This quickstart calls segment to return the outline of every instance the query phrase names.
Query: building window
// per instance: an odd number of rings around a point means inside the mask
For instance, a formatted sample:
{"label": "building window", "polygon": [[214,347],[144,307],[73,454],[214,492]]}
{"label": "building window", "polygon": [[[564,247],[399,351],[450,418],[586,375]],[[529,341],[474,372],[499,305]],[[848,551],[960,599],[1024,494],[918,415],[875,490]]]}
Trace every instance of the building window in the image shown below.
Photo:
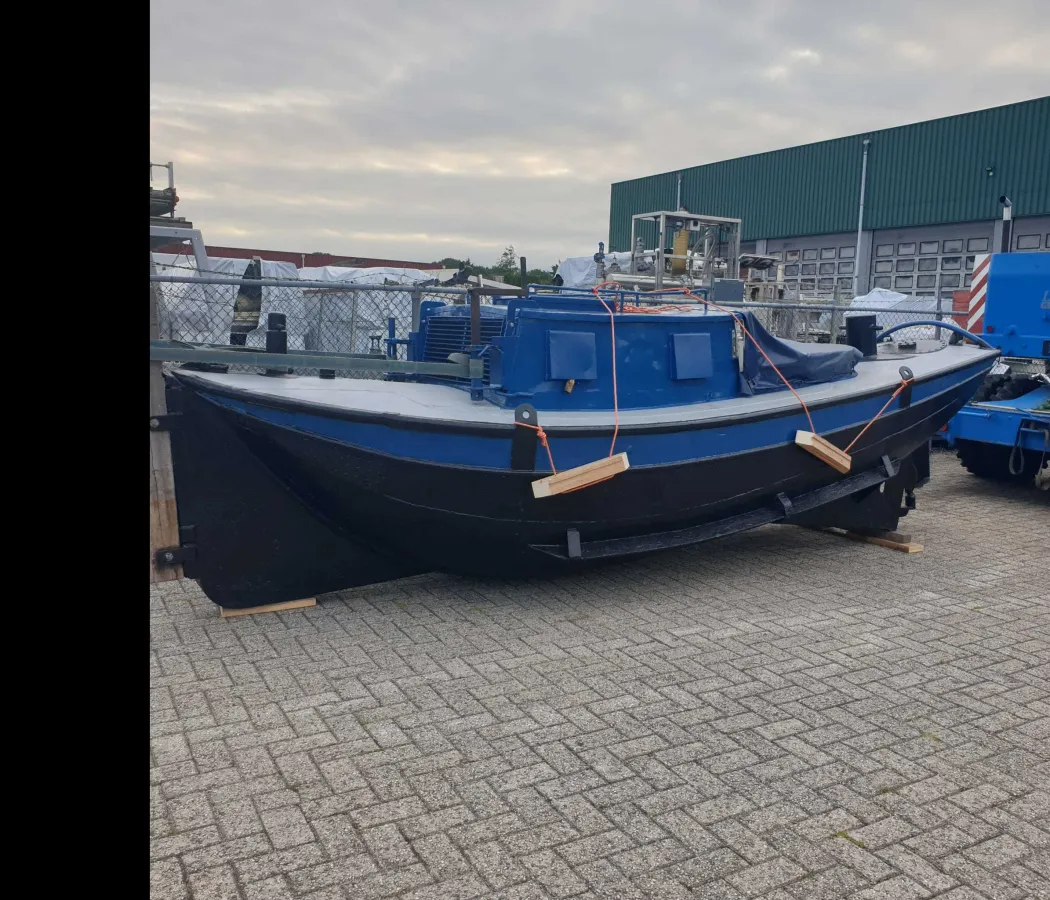
{"label": "building window", "polygon": [[816,275],[817,264],[801,264],[801,273],[803,276],[810,275]]}
{"label": "building window", "polygon": [[852,287],[852,278],[837,278],[837,287],[841,290],[849,291]]}
{"label": "building window", "polygon": [[850,246],[848,247],[839,247],[839,259],[855,259],[855,247]]}
{"label": "building window", "polygon": [[946,274],[941,276],[941,286],[944,288],[955,288],[959,287],[960,281],[960,275],[956,274]]}
{"label": "building window", "polygon": [[913,286],[913,277],[909,275],[907,276],[895,276],[894,287],[897,289],[911,289]]}
{"label": "building window", "polygon": [[918,275],[916,281],[916,286],[919,288],[931,288],[936,287],[936,276],[927,274],[928,275]]}
{"label": "building window", "polygon": [[913,255],[915,252],[915,242],[909,242],[907,243],[901,243],[897,245],[897,251],[898,255]]}
{"label": "building window", "polygon": [[785,277],[797,277],[799,273],[799,265],[795,264],[796,265],[785,265],[784,270]]}
{"label": "building window", "polygon": [[876,276],[874,279],[874,286],[878,288],[889,288],[891,285],[891,278],[888,276]]}
{"label": "building window", "polygon": [[849,261],[847,262],[840,262],[838,265],[838,272],[841,274],[852,275],[854,272],[854,261]]}
{"label": "building window", "polygon": [[768,255],[780,261],[783,257],[782,251],[774,251],[768,254]]}
{"label": "building window", "polygon": [[972,275],[970,274],[964,275],[963,284],[964,287],[970,287],[972,283]]}
{"label": "building window", "polygon": [[893,244],[884,244],[876,246],[876,257],[882,257],[893,256],[894,246]]}
{"label": "building window", "polygon": [[955,271],[960,269],[962,260],[960,256],[946,256],[941,258],[941,267],[942,271]]}
{"label": "building window", "polygon": [[919,254],[937,254],[939,250],[939,241],[923,241],[925,242],[920,242],[919,249]]}
{"label": "building window", "polygon": [[1047,249],[1050,249],[1050,234],[1049,232],[1046,236],[1046,238],[1045,245]]}
{"label": "building window", "polygon": [[833,278],[818,278],[818,288],[821,290],[831,290],[833,287]]}
{"label": "building window", "polygon": [[972,238],[967,241],[967,251],[972,252],[987,252],[989,242],[988,238]]}
{"label": "building window", "polygon": [[836,248],[821,248],[821,259],[834,259],[836,256]]}
{"label": "building window", "polygon": [[800,286],[801,290],[806,291],[813,291],[815,288],[815,280],[803,278],[800,282]]}
{"label": "building window", "polygon": [[1031,234],[1027,235],[1018,235],[1015,247],[1019,250],[1038,250],[1040,247],[1040,236],[1037,234]]}
{"label": "building window", "polygon": [[911,272],[915,270],[915,259],[898,259],[896,262],[896,271],[900,273]]}
{"label": "building window", "polygon": [[965,257],[964,264],[964,270],[968,272],[973,270],[975,261],[975,255],[969,255]]}
{"label": "building window", "polygon": [[945,254],[952,253],[958,253],[962,251],[963,247],[963,243],[962,239],[954,239],[952,240],[945,240],[943,246],[943,251]]}
{"label": "building window", "polygon": [[934,257],[930,258],[920,258],[918,261],[918,271],[923,272],[936,271],[938,267],[938,259]]}
{"label": "building window", "polygon": [[835,263],[821,263],[819,267],[819,275],[831,275],[835,273],[836,268]]}
{"label": "building window", "polygon": [[891,272],[893,268],[893,264],[891,260],[880,260],[875,262],[875,273],[884,273]]}
{"label": "building window", "polygon": [[807,249],[802,251],[802,260],[816,260],[818,257],[818,251],[815,249]]}
{"label": "building window", "polygon": [[789,262],[798,261],[800,257],[800,251],[796,249],[796,250],[786,250],[785,260]]}

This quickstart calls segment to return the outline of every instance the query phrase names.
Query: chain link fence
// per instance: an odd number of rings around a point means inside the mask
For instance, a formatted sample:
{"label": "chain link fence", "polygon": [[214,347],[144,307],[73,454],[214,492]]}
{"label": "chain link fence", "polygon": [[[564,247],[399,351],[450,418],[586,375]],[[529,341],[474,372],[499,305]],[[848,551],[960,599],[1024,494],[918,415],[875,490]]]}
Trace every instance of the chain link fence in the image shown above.
{"label": "chain link fence", "polygon": [[[778,337],[802,342],[845,343],[847,318],[860,315],[874,315],[879,332],[891,327],[919,321],[944,321],[965,325],[965,314],[954,319],[951,299],[946,297],[906,297],[902,300],[877,301],[869,297],[856,298],[836,287],[832,290],[806,293],[772,281],[758,285],[745,285],[745,296],[750,298],[741,303],[721,304],[727,307],[752,311],[767,330]],[[897,341],[933,340],[949,340],[950,331],[929,325],[918,325],[904,328],[894,334]]]}
{"label": "chain link fence", "polygon": [[[442,289],[440,285],[383,283],[378,285],[267,279],[201,277],[194,275],[153,275],[150,282],[157,301],[158,339],[197,345],[240,346],[257,350],[265,350],[268,315],[276,313],[284,315],[288,352],[309,351],[354,354],[380,358],[393,354],[405,360],[404,345],[423,301],[434,300],[456,305],[467,302],[464,289]],[[340,370],[337,376],[380,377],[378,373]],[[296,374],[316,374],[316,370],[295,370]]]}
{"label": "chain link fence", "polygon": [[[265,350],[268,315],[276,312],[285,316],[288,352],[314,351],[407,359],[405,343],[424,302],[434,300],[453,305],[467,303],[465,287],[451,288],[432,283],[378,284],[201,276],[195,274],[151,275],[151,286],[157,299],[158,338],[190,344]],[[801,342],[844,343],[847,319],[853,315],[874,315],[879,330],[920,320],[953,321],[950,305],[932,298],[909,298],[903,302],[874,307],[837,296],[797,296],[784,300],[767,286],[754,300],[718,304],[729,309],[753,312],[763,326],[775,336]],[[897,331],[897,340],[949,340],[950,333],[929,324]],[[376,372],[338,370],[337,376],[382,377]],[[626,302],[643,301],[644,294],[624,292]],[[672,297],[652,295],[654,304],[665,303]],[[564,292],[585,301],[589,292]],[[316,374],[316,370],[294,370],[299,374]]]}

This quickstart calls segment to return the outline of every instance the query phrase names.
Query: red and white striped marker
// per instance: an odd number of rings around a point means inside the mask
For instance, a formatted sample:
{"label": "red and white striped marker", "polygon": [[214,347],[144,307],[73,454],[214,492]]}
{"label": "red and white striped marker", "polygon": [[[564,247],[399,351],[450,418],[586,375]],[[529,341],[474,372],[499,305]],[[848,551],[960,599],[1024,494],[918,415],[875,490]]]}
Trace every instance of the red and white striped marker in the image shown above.
{"label": "red and white striped marker", "polygon": [[977,254],[975,258],[975,263],[972,277],[967,312],[965,329],[974,334],[984,333],[984,314],[991,254]]}

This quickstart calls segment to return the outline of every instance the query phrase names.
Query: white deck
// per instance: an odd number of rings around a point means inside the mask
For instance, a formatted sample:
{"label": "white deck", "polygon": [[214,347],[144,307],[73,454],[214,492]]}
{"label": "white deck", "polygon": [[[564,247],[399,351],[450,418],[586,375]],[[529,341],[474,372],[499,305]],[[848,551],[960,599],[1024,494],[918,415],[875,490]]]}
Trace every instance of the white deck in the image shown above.
{"label": "white deck", "polygon": [[[324,380],[317,377],[297,376],[270,377],[258,374],[184,372],[180,374],[204,385],[210,384],[275,399],[339,410],[396,415],[411,419],[513,425],[514,417],[512,408],[500,408],[486,401],[473,402],[466,391],[452,386],[344,378]],[[893,388],[900,383],[899,367],[906,364],[920,381],[996,356],[998,352],[967,345],[959,345],[916,356],[857,363],[855,378],[802,388],[797,391],[809,406],[866,392]],[[660,408],[620,410],[620,426],[682,422],[699,422],[797,407],[797,401],[788,390],[759,395]],[[557,411],[542,410],[541,420],[545,428],[564,426],[600,427],[613,425],[612,410]]]}

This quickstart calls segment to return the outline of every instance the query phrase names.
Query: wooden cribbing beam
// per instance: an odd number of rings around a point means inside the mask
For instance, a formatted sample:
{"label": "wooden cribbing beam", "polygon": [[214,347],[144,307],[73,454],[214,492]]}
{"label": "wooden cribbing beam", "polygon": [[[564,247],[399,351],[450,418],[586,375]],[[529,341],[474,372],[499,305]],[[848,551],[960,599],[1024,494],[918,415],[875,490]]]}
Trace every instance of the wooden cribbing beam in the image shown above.
{"label": "wooden cribbing beam", "polygon": [[627,454],[623,452],[594,462],[558,473],[532,482],[532,488],[535,499],[544,498],[580,489],[610,478],[627,470],[629,466]]}
{"label": "wooden cribbing beam", "polygon": [[922,544],[912,541],[910,535],[906,535],[895,532],[884,532],[878,535],[870,535],[860,534],[837,528],[823,529],[827,533],[846,538],[853,541],[862,542],[891,549],[910,554],[922,552],[925,548]]}
{"label": "wooden cribbing beam", "polygon": [[827,464],[843,475],[851,470],[851,456],[820,436],[812,432],[800,430],[796,432],[795,443],[811,454]]}
{"label": "wooden cribbing beam", "polygon": [[287,601],[247,608],[232,609],[220,608],[222,618],[229,618],[243,616],[313,607],[317,605],[316,598],[307,598],[299,600]]}

